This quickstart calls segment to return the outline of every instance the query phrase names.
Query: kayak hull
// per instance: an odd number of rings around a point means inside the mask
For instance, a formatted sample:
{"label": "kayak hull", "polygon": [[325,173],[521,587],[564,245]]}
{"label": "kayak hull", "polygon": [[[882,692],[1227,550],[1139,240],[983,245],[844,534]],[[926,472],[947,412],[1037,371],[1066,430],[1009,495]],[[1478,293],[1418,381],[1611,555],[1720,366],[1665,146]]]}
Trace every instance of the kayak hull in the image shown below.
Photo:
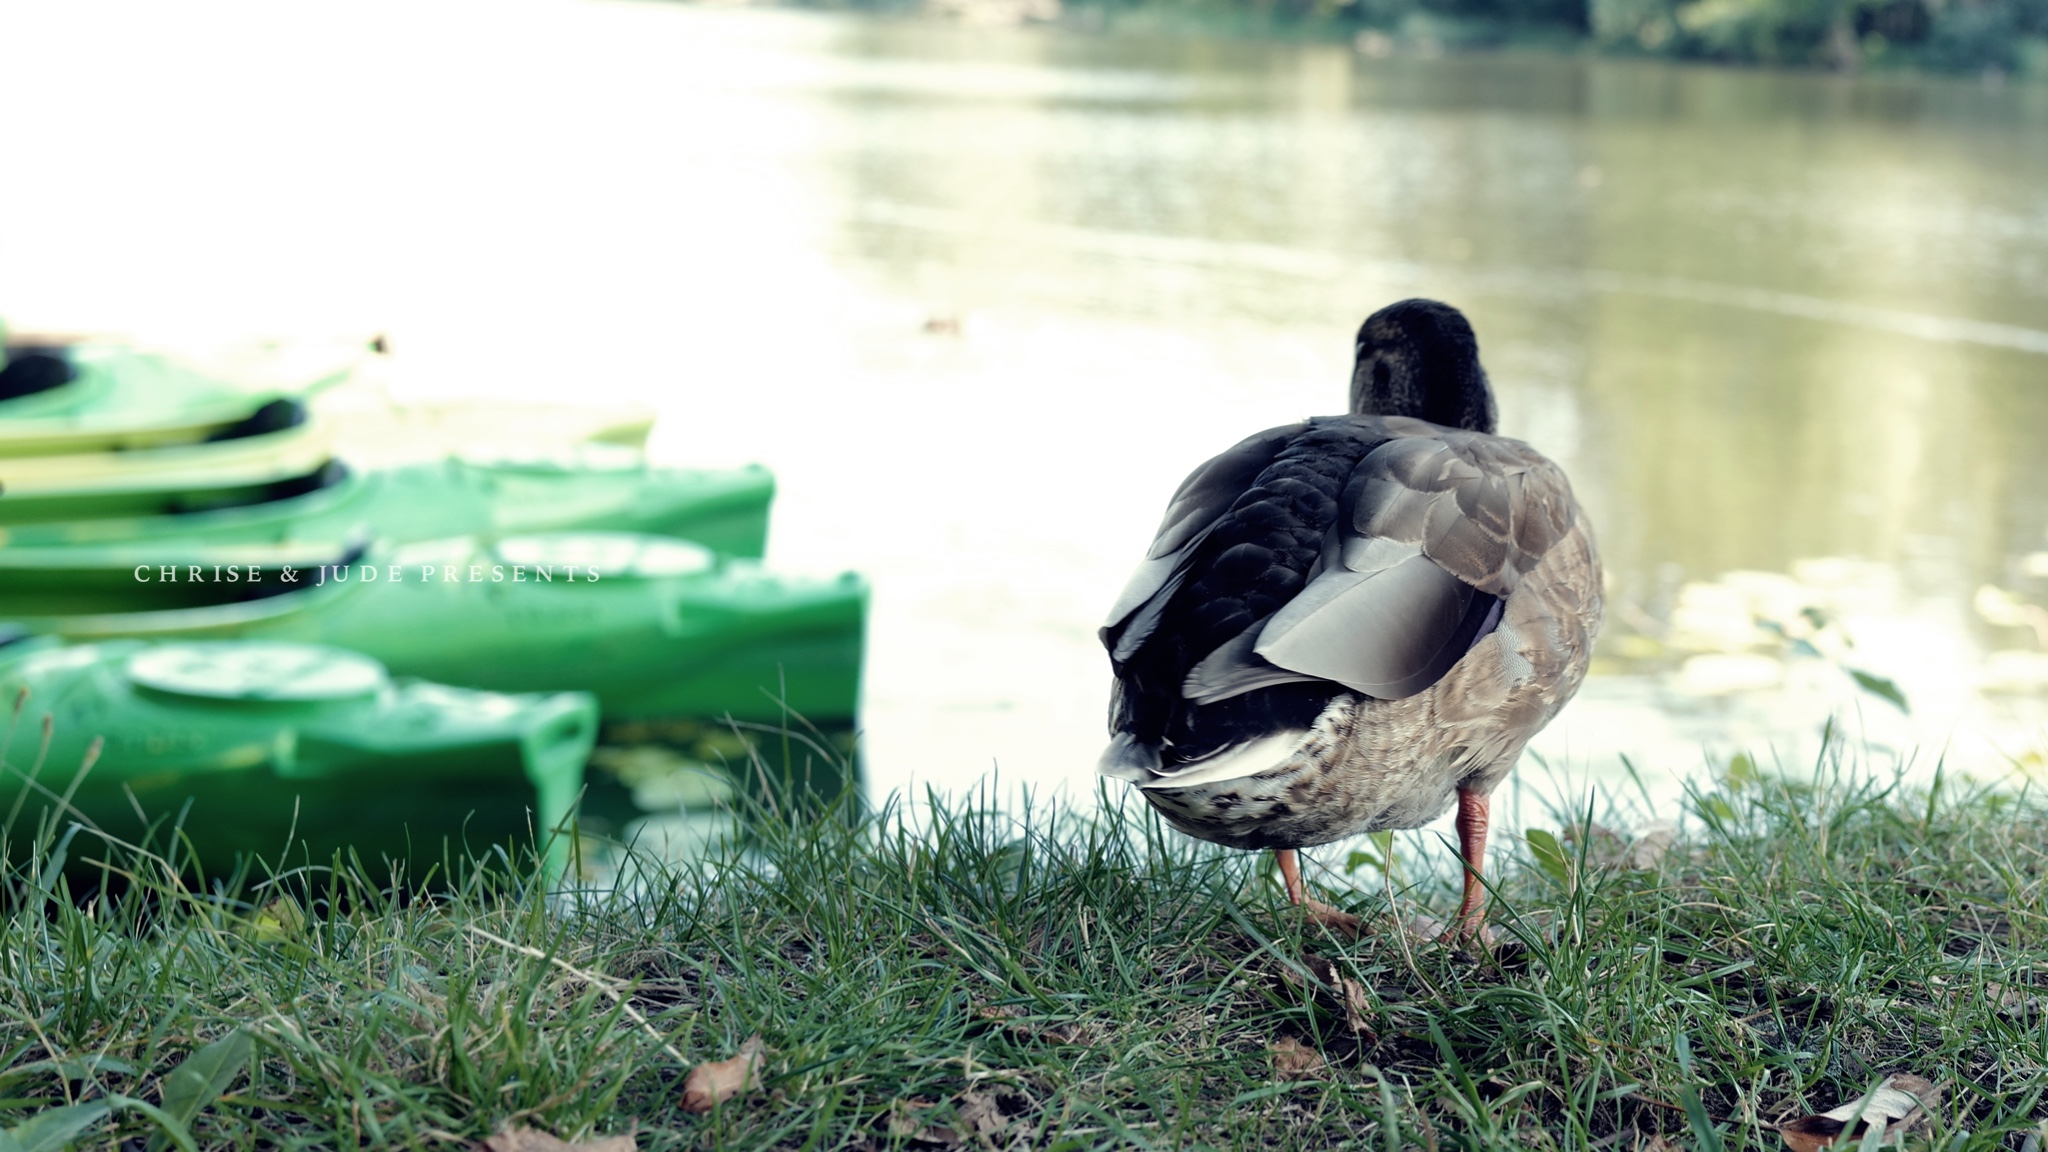
{"label": "kayak hull", "polygon": [[[256,584],[157,582],[162,570],[144,568],[135,603],[154,591],[157,610],[11,616],[32,631],[88,642],[115,639],[268,639],[343,646],[365,653],[400,674],[507,693],[576,688],[597,694],[607,720],[726,717],[771,725],[797,715],[816,723],[851,721],[858,709],[868,588],[852,573],[826,579],[780,578],[747,561],[723,560],[688,542],[630,533],[561,533],[488,540],[461,538],[380,549],[343,565],[261,568],[262,588],[279,594],[232,600]],[[0,550],[0,593],[19,575],[19,555]],[[125,563],[96,577],[117,582],[134,576]],[[193,607],[194,591],[225,601]]]}
{"label": "kayak hull", "polygon": [[502,535],[582,529],[641,532],[690,539],[729,556],[758,557],[764,553],[774,484],[771,473],[758,466],[726,470],[655,469],[630,458],[595,456],[558,462],[494,463],[456,458],[360,473],[335,465],[275,485],[13,499],[0,493],[0,542],[19,549],[137,544],[169,551],[235,544],[332,544],[366,534],[398,544],[472,534]]}
{"label": "kayak hull", "polygon": [[[371,662],[353,653],[280,645],[160,645],[131,641],[66,647],[38,638],[0,647],[0,693],[27,692],[26,716],[49,719],[51,743],[38,766],[35,742],[18,729],[6,754],[0,801],[15,812],[8,841],[18,860],[38,833],[53,847],[75,822],[65,857],[74,872],[105,856],[105,836],[183,858],[208,876],[230,873],[244,857],[275,868],[328,864],[338,851],[373,865],[387,858],[418,880],[436,866],[508,843],[537,854],[550,874],[560,875],[568,860],[568,837],[546,832],[569,828],[598,723],[593,699],[578,693],[514,696],[392,681]],[[326,661],[358,677],[283,699],[220,680],[219,665],[267,659],[274,669],[279,651],[294,661]],[[96,762],[86,754],[95,737],[103,742]]]}
{"label": "kayak hull", "polygon": [[163,357],[112,346],[11,347],[7,359],[44,358],[57,373],[53,386],[0,400],[0,460],[123,453],[198,445],[233,434],[237,426],[267,405],[292,398],[288,391],[249,389],[209,377]]}

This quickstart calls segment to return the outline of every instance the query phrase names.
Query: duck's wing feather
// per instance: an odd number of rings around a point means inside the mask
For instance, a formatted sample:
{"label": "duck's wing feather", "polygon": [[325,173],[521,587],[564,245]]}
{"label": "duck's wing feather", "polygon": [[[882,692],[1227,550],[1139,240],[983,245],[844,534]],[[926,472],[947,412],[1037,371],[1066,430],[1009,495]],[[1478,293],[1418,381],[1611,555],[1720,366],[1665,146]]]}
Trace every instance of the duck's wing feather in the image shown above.
{"label": "duck's wing feather", "polygon": [[1520,580],[1575,523],[1576,505],[1562,470],[1524,442],[1485,434],[1439,429],[1418,422],[1390,419],[1385,423],[1430,429],[1432,434],[1403,436],[1378,447],[1362,461],[1347,492],[1353,537],[1366,541],[1383,540],[1419,545],[1423,554],[1449,573],[1482,592],[1503,598],[1513,593]]}
{"label": "duck's wing feather", "polygon": [[1208,654],[1189,671],[1182,693],[1199,706],[1263,687],[1307,679],[1330,680],[1368,696],[1390,700],[1417,694],[1435,683],[1499,621],[1502,605],[1528,570],[1572,527],[1576,507],[1561,469],[1521,442],[1390,418],[1382,423],[1394,437],[1364,455],[1345,487],[1343,518],[1328,538],[1316,574],[1281,608]]}
{"label": "duck's wing feather", "polygon": [[1121,665],[1155,632],[1165,608],[1186,579],[1197,550],[1231,506],[1307,424],[1299,423],[1258,432],[1200,466],[1184,481],[1171,500],[1153,544],[1113,606],[1099,634],[1115,664]]}

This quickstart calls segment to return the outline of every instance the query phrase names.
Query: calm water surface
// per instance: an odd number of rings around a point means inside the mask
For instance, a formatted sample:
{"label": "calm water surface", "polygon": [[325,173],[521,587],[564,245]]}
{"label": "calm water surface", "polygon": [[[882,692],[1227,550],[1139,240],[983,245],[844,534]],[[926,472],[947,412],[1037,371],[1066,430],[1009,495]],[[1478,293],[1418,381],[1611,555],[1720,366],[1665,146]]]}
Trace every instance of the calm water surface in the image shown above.
{"label": "calm water surface", "polygon": [[[1339,47],[1132,39],[654,3],[355,5],[325,14],[252,5],[70,7],[12,18],[41,49],[0,76],[10,155],[39,161],[0,192],[0,312],[20,323],[122,327],[167,335],[392,333],[398,393],[652,401],[663,413],[654,451],[677,462],[767,461],[783,480],[771,555],[791,568],[859,567],[876,581],[866,741],[873,787],[967,787],[997,768],[1003,781],[1091,789],[1108,673],[1092,633],[1184,472],[1245,433],[1342,405],[1351,330],[1372,309],[1405,295],[1438,295],[1471,314],[1501,398],[1502,425],[1565,464],[1599,528],[1613,605],[1594,677],[1518,778],[1539,795],[1620,779],[1626,753],[1660,799],[1679,775],[1742,747],[1801,761],[1832,714],[1880,759],[1942,756],[1987,774],[2039,763],[2048,732],[2048,410],[2048,87],[1685,69],[1646,63],[1513,57],[1369,60]],[[1858,688],[1848,669],[1896,682],[1912,712]]]}

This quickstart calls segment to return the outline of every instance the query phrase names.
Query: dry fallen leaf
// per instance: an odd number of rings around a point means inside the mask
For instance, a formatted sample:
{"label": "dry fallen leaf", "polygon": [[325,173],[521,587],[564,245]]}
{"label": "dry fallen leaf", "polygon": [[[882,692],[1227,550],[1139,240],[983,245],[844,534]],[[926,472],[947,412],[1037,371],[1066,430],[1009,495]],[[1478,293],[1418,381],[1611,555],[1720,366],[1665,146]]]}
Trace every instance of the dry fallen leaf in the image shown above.
{"label": "dry fallen leaf", "polygon": [[1668,820],[1655,820],[1646,823],[1640,828],[1628,851],[1628,862],[1631,867],[1640,870],[1652,870],[1656,868],[1660,860],[1671,851],[1677,840],[1678,829],[1675,822]]}
{"label": "dry fallen leaf", "polygon": [[[1586,854],[1588,863],[1600,867],[1616,867],[1637,870],[1654,870],[1676,843],[1678,829],[1675,821],[1660,819],[1646,822],[1631,837],[1596,823],[1586,829]],[[1569,828],[1561,837],[1567,842],[1575,841],[1580,833]]]}
{"label": "dry fallen leaf", "polygon": [[484,1147],[491,1152],[636,1152],[637,1140],[631,1133],[582,1142],[566,1142],[548,1133],[522,1126],[507,1128],[483,1140]]}
{"label": "dry fallen leaf", "polygon": [[[1302,960],[1304,967],[1321,983],[1337,993],[1343,1005],[1347,1027],[1355,1034],[1375,1039],[1376,1034],[1369,1024],[1373,1011],[1372,1000],[1361,983],[1345,976],[1333,962],[1326,958],[1313,953],[1303,953]],[[1282,976],[1291,983],[1300,984],[1300,979],[1292,969],[1282,969]]]}
{"label": "dry fallen leaf", "polygon": [[[2028,1016],[2043,1010],[2043,1001],[2035,987],[1987,980],[1981,984],[1982,998],[2003,1016]],[[1953,984],[1939,976],[1928,978],[1929,993],[1939,1000],[1951,1003],[1976,1003],[1978,990],[1965,979]]]}
{"label": "dry fallen leaf", "polygon": [[976,1013],[979,1017],[1005,1027],[1014,1028],[1033,1037],[1048,1038],[1060,1043],[1092,1046],[1100,1040],[1100,1035],[1094,1026],[1078,1022],[1044,1024],[1031,1021],[1021,1007],[1014,1005],[979,1006]]}
{"label": "dry fallen leaf", "polygon": [[1825,1112],[1797,1118],[1780,1125],[1781,1137],[1794,1152],[1816,1152],[1842,1141],[1860,1141],[1870,1123],[1884,1124],[1884,1141],[1897,1141],[1906,1131],[1925,1121],[1929,1112],[1939,1105],[1940,1091],[1928,1081],[1912,1074],[1890,1074],[1872,1093]]}
{"label": "dry fallen leaf", "polygon": [[730,1059],[700,1064],[691,1071],[685,1082],[682,1105],[684,1110],[695,1113],[706,1112],[716,1105],[744,1092],[758,1084],[764,1044],[758,1034],[748,1038],[741,1046],[739,1053]]}
{"label": "dry fallen leaf", "polygon": [[[1403,929],[1414,943],[1426,945],[1440,943],[1450,927],[1448,922],[1426,913],[1417,913],[1402,925]],[[1465,940],[1462,944],[1479,943],[1490,950],[1503,940],[1504,932],[1495,924],[1482,924],[1476,937]]]}
{"label": "dry fallen leaf", "polygon": [[1587,843],[1586,854],[1588,862],[1596,866],[1612,865],[1619,862],[1626,851],[1628,840],[1625,834],[1598,823],[1591,823],[1582,829],[1575,827],[1567,827],[1557,835],[1563,845],[1574,846],[1583,838]]}
{"label": "dry fallen leaf", "polygon": [[1403,930],[1417,943],[1431,943],[1441,937],[1448,928],[1447,922],[1427,913],[1418,912],[1402,925]]}
{"label": "dry fallen leaf", "polygon": [[1346,1022],[1352,1033],[1370,1037],[1374,1034],[1368,1022],[1371,1011],[1371,1003],[1362,985],[1357,981],[1346,978],[1340,981],[1345,1003]]}
{"label": "dry fallen leaf", "polygon": [[1290,1079],[1312,1076],[1326,1065],[1322,1054],[1312,1047],[1304,1045],[1293,1037],[1284,1037],[1267,1048],[1276,1071],[1283,1077]]}
{"label": "dry fallen leaf", "polygon": [[2031,986],[2007,984],[1995,981],[1985,981],[1984,994],[2001,1013],[2025,1015],[2041,1010],[2041,1001]]}
{"label": "dry fallen leaf", "polygon": [[922,1113],[935,1107],[937,1102],[922,1098],[915,1097],[894,1101],[890,1112],[888,1128],[892,1137],[930,1144],[955,1145],[961,1142],[961,1135],[949,1125],[927,1122]]}
{"label": "dry fallen leaf", "polygon": [[992,1150],[1001,1147],[1031,1146],[1037,1133],[1037,1126],[1030,1117],[1039,1107],[1028,1094],[1008,1088],[985,1084],[980,1088],[963,1091],[953,1101],[958,1120],[954,1126],[962,1135],[963,1142],[972,1137],[983,1149]]}
{"label": "dry fallen leaf", "polygon": [[986,1139],[994,1137],[1009,1127],[1011,1121],[1004,1111],[1001,1100],[997,1095],[969,1090],[957,1097],[955,1103],[960,1121],[972,1129],[975,1134]]}

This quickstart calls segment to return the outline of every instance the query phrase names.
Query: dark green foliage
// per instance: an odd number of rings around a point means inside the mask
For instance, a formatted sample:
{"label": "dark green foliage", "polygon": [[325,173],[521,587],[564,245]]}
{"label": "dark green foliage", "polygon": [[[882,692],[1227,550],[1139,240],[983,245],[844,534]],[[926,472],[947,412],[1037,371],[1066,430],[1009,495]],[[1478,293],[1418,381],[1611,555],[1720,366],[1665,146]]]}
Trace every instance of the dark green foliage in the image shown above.
{"label": "dark green foliage", "polygon": [[1847,68],[1866,64],[1899,62],[1952,71],[2015,70],[2020,64],[2019,37],[2045,31],[2039,0],[1588,0],[1594,40],[1610,50],[1728,61]]}
{"label": "dark green foliage", "polygon": [[2017,40],[2021,15],[2018,5],[1987,0],[1980,3],[1969,3],[1953,0],[1932,16],[1931,28],[1925,43],[1924,58],[1931,66],[1956,70],[1989,67],[2012,69],[2017,63]]}
{"label": "dark green foliage", "polygon": [[[1954,72],[2019,72],[2027,67],[2025,41],[2037,42],[2036,55],[2048,54],[2048,0],[1067,0],[1066,17],[1090,28],[1132,21],[1148,28],[1176,25],[1221,32],[1345,36],[1368,30],[1390,36],[1392,48],[1484,47],[1521,41],[1551,44],[1577,37],[1607,52],[1736,63],[1838,69],[1903,66]],[[791,0],[806,6],[909,13],[928,6],[928,0]],[[955,7],[973,0],[947,0]]]}

